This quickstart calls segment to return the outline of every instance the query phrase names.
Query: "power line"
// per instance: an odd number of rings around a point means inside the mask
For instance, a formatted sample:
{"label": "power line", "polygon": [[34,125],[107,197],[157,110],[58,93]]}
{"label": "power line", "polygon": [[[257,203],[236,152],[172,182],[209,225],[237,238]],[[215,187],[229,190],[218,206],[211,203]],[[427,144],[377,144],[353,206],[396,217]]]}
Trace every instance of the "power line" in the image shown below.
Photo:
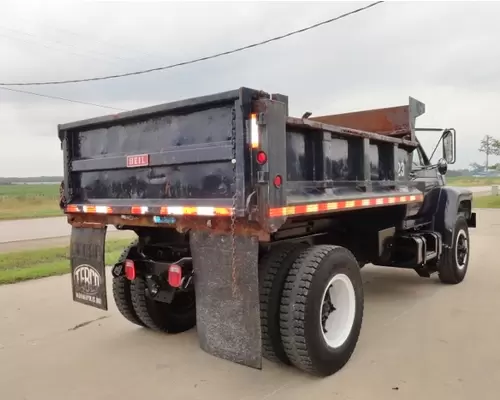
{"label": "power line", "polygon": [[385,1],[378,1],[368,5],[343,14],[338,16],[309,26],[304,28],[265,40],[223,52],[178,63],[139,71],[91,78],[53,81],[34,82],[0,83],[0,86],[32,86],[51,85],[75,83],[97,81],[113,79],[131,76],[145,74],[158,71],[170,69],[213,59],[243,51],[260,46],[311,30],[336,21],[371,8],[384,2]]}
{"label": "power line", "polygon": [[[2,26],[0,26],[0,36],[6,38],[23,42],[28,44],[41,46],[50,50],[54,50],[59,51],[66,52],[70,54],[87,58],[92,58],[99,61],[103,61],[117,63],[117,61],[110,58],[102,53],[98,53],[94,52],[95,54],[84,53],[77,51],[71,49],[72,46],[66,43],[60,41],[54,40],[43,41],[43,38],[39,38],[35,35],[30,33],[14,29]],[[22,35],[33,38],[35,38],[31,40],[19,37],[6,35],[6,34],[1,32],[1,30],[9,31],[18,35]],[[68,47],[70,49],[66,48],[56,47],[46,43],[49,42]],[[105,56],[103,57],[98,55],[100,54]]]}
{"label": "power line", "polygon": [[[115,58],[126,61],[137,61],[135,57],[124,57],[111,54],[109,52],[110,49],[114,49],[120,47],[130,53],[131,48],[122,44],[118,42],[108,40],[100,38],[96,40],[96,37],[67,29],[51,25],[40,25],[39,21],[37,21],[42,28],[46,30],[49,29],[55,32],[59,32],[65,35],[69,34],[70,35],[86,39],[91,39],[93,44],[99,43],[107,46],[107,51],[106,56]],[[139,50],[134,48],[133,52],[144,56],[151,57],[157,57],[153,53],[145,52],[143,49]],[[27,18],[18,15],[16,18],[21,20],[31,25],[33,21]],[[88,49],[98,54],[104,55],[104,53],[98,52]],[[87,23],[84,27],[90,27]],[[26,32],[22,32],[22,34],[27,34]]]}
{"label": "power line", "polygon": [[5,90],[15,92],[43,97],[53,99],[76,103],[87,105],[94,106],[102,108],[110,109],[118,111],[127,111],[127,110],[110,106],[94,103],[87,102],[71,99],[60,97],[48,95],[27,91],[16,89],[8,88],[0,86],[0,90]]}
{"label": "power line", "polygon": [[[91,39],[93,43],[99,43],[105,45],[109,51],[110,48],[116,48],[120,47],[130,53],[131,48],[122,44],[118,42],[107,40],[101,38],[97,39],[95,37],[86,35],[80,32],[77,32],[62,28],[53,26],[45,26],[54,31],[58,31],[64,34],[72,35],[77,37]],[[134,47],[133,52],[143,56],[152,57],[156,57],[156,55],[145,51],[143,49],[139,50]],[[124,57],[110,54],[110,56],[126,61],[137,61],[135,57]],[[98,54],[104,54],[99,52]]]}

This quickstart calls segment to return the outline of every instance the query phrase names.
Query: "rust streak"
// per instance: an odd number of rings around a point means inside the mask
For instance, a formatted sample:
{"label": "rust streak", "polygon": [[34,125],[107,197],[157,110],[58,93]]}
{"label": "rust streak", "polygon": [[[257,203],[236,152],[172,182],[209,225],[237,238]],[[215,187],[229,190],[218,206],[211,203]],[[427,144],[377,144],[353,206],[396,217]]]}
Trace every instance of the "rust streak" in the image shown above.
{"label": "rust streak", "polygon": [[[151,227],[169,229],[175,229],[179,232],[186,232],[190,230],[201,230],[216,233],[227,233],[231,231],[231,222],[227,218],[219,217],[186,216],[177,218],[176,223],[172,225],[164,225],[153,222],[153,217],[145,215],[132,216],[128,215],[124,216],[116,215],[94,214],[74,214],[68,216],[68,223],[76,227],[102,227],[106,225],[111,225],[130,228],[139,227]],[[270,234],[264,230],[256,223],[245,220],[237,220],[235,226],[235,233],[239,235],[252,236],[257,236],[260,241],[270,241]]]}

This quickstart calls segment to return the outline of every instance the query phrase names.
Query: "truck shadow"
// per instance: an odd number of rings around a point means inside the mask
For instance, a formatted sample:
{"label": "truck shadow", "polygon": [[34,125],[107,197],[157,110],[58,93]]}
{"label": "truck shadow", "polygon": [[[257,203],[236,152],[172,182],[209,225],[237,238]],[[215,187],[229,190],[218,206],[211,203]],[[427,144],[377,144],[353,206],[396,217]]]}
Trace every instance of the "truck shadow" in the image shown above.
{"label": "truck shadow", "polygon": [[[263,372],[223,360],[205,353],[199,346],[196,328],[178,335],[168,335],[141,328],[131,328],[127,322],[123,320],[123,328],[114,335],[102,337],[102,345],[111,353],[120,354],[125,347],[128,351],[127,359],[135,369],[146,369],[159,376],[190,375],[189,387],[194,390],[210,381],[210,386],[219,384],[226,385],[228,375],[243,385],[258,387],[264,395],[285,386],[289,391],[290,379],[292,377],[292,386],[308,384],[323,380],[301,372],[292,367],[279,365],[263,360]],[[362,272],[365,290],[365,321],[363,330],[381,329],[381,321],[379,317],[383,314],[385,319],[389,320],[414,304],[432,295],[440,287],[437,277],[421,278],[413,271],[403,271],[391,268],[377,267],[367,265]],[[326,380],[331,382],[354,368],[359,355],[357,353],[352,361],[343,370]],[[254,393],[250,398],[260,397]],[[121,318],[117,313],[112,318]]]}
{"label": "truck shadow", "polygon": [[436,292],[442,286],[436,273],[429,278],[423,278],[419,276],[412,270],[404,270],[393,268],[368,265],[362,269],[363,282],[365,298],[365,305],[370,307],[370,303],[390,302],[394,301],[401,302],[406,302],[413,299],[424,298]]}

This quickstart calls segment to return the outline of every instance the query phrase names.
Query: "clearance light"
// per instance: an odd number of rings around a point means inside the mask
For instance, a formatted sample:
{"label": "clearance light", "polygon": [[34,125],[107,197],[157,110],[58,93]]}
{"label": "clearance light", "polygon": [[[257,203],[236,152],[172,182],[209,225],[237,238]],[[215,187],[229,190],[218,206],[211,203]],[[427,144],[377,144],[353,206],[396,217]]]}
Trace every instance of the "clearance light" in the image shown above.
{"label": "clearance light", "polygon": [[251,147],[256,150],[259,146],[259,128],[257,122],[257,114],[251,114],[250,121],[250,127],[251,143]]}
{"label": "clearance light", "polygon": [[281,187],[282,183],[282,177],[280,175],[276,175],[273,182],[276,188],[277,188]]}

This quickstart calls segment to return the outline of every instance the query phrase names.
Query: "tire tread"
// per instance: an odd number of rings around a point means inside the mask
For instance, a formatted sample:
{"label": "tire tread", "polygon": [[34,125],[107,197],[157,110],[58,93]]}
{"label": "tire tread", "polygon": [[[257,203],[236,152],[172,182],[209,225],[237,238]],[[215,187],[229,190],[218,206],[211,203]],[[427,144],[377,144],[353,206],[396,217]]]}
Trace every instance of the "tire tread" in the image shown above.
{"label": "tire tread", "polygon": [[[113,277],[112,284],[112,292],[115,304],[120,314],[130,322],[140,326],[144,326],[144,324],[137,315],[132,304],[130,281],[124,276],[117,277]],[[117,264],[123,263],[126,259],[130,251],[130,249],[137,245],[138,240],[134,240],[128,247],[123,250],[116,263]]]}
{"label": "tire tread", "polygon": [[[273,249],[261,259],[259,267],[259,273],[260,287],[259,292],[260,304],[262,344],[263,356],[267,359],[274,362],[286,364],[291,364],[281,342],[280,324],[279,317],[280,305],[283,282],[280,282],[280,269],[289,267],[285,263],[294,253],[298,254],[306,245],[287,243]],[[269,315],[271,307],[277,307],[277,320],[272,320],[273,316]],[[276,284],[282,287],[276,288]],[[276,289],[279,289],[277,294]]]}
{"label": "tire tread", "polygon": [[153,330],[161,332],[169,332],[168,327],[167,320],[156,317],[156,310],[149,306],[145,292],[146,286],[144,279],[140,278],[136,278],[131,285],[132,301],[133,307],[137,315],[144,325]]}
{"label": "tire tread", "polygon": [[[306,372],[317,375],[326,375],[313,362],[308,347],[305,335],[306,311],[306,303],[315,273],[326,256],[334,250],[343,252],[355,262],[357,263],[352,253],[346,249],[339,246],[331,245],[317,245],[309,248],[302,252],[290,269],[283,289],[280,312],[280,327],[283,345],[290,362],[298,368]],[[354,350],[354,346],[350,351],[347,358],[351,356]],[[363,314],[363,308],[359,311]]]}
{"label": "tire tread", "polygon": [[[463,281],[470,259],[470,238],[466,219],[461,215],[457,217],[454,228],[453,239],[453,244],[451,248],[444,251],[442,259],[438,266],[439,278],[442,283],[449,284],[458,284]],[[456,261],[454,256],[456,243],[456,232],[463,228],[464,228],[467,233],[469,249],[467,264],[463,275],[460,275],[456,267]]]}

